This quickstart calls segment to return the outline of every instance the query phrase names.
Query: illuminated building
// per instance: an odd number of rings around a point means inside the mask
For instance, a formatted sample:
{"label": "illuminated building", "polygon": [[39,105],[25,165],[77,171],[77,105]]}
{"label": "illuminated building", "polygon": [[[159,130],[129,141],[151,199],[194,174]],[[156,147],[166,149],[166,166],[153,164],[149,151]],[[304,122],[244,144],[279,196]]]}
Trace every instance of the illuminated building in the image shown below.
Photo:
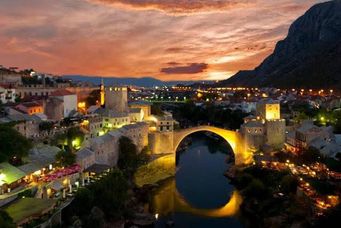
{"label": "illuminated building", "polygon": [[100,91],[100,104],[102,107],[105,103],[105,89],[103,79],[101,80]]}
{"label": "illuminated building", "polygon": [[113,110],[116,112],[121,113],[127,113],[128,111],[128,102],[127,87],[106,87],[105,90],[105,108]]}
{"label": "illuminated building", "polygon": [[39,103],[34,101],[35,102],[28,102],[22,103],[16,106],[16,110],[17,109],[26,114],[31,115],[37,114],[39,113],[43,113],[44,111],[43,105]]}
{"label": "illuminated building", "polygon": [[137,101],[135,102],[131,102],[129,103],[129,107],[135,109],[139,109],[143,110],[143,118],[141,119],[146,120],[151,116],[151,103],[142,101]]}
{"label": "illuminated building", "polygon": [[276,120],[280,119],[280,106],[279,102],[272,100],[268,99],[270,100],[265,100],[258,102],[256,106],[257,116],[258,116],[262,119],[271,120]]}
{"label": "illuminated building", "polygon": [[253,151],[260,149],[264,145],[268,145],[272,147],[281,147],[285,140],[285,130],[286,126],[285,124],[285,120],[280,118],[280,102],[269,99],[265,99],[257,103],[256,108],[256,117],[248,117],[244,119],[245,123],[241,127],[241,132],[243,135],[246,148]]}

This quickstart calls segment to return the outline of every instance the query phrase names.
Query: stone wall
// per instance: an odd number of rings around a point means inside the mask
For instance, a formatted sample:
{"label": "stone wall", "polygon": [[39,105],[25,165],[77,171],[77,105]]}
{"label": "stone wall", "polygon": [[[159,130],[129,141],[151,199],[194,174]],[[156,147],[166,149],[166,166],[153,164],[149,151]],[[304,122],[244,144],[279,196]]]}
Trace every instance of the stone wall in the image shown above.
{"label": "stone wall", "polygon": [[173,132],[154,132],[149,134],[149,142],[150,148],[153,154],[172,153],[173,153]]}

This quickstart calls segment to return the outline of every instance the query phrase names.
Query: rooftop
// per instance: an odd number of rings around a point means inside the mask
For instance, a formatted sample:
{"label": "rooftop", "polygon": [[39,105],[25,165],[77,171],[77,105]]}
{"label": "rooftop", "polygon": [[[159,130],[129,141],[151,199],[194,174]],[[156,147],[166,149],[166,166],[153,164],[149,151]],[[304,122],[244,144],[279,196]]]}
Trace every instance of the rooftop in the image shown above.
{"label": "rooftop", "polygon": [[30,102],[26,102],[18,104],[20,105],[28,108],[32,107],[43,106],[39,103],[34,101]]}
{"label": "rooftop", "polygon": [[127,113],[123,113],[117,112],[113,110],[105,108],[99,108],[94,112],[105,117],[112,118],[121,118],[128,117],[128,114]]}
{"label": "rooftop", "polygon": [[76,95],[76,94],[69,91],[65,89],[61,89],[59,90],[55,90],[57,91],[52,92],[50,96],[65,96],[72,95]]}
{"label": "rooftop", "polygon": [[47,166],[55,162],[55,157],[56,155],[61,149],[57,147],[53,146],[44,145],[40,145],[34,148],[29,151],[29,158],[30,162],[35,163],[37,166],[38,167],[42,168]]}
{"label": "rooftop", "polygon": [[2,183],[10,184],[22,178],[27,175],[23,172],[23,171],[17,168],[6,162],[2,162],[4,163],[0,163],[0,171],[3,176],[0,180],[0,185],[4,184]]}
{"label": "rooftop", "polygon": [[86,158],[92,156],[94,152],[91,150],[87,148],[82,148],[84,149],[79,150],[76,155],[77,156],[77,160],[81,160]]}
{"label": "rooftop", "polygon": [[257,120],[258,121],[250,121],[244,124],[242,124],[246,127],[263,127],[263,123],[262,122]]}

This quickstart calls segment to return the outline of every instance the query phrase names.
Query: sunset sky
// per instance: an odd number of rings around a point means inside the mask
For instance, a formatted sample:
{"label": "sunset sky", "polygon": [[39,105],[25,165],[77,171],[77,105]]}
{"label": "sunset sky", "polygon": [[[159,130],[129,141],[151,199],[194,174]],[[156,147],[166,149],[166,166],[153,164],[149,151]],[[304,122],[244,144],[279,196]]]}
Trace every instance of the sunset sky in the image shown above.
{"label": "sunset sky", "polygon": [[240,70],[253,69],[274,49],[275,43],[285,37],[291,23],[313,5],[323,0],[0,0],[0,64],[7,67],[14,66],[21,68],[33,68],[38,71],[59,74],[76,74],[124,77],[128,76],[137,77],[150,76],[165,80],[225,79]]}

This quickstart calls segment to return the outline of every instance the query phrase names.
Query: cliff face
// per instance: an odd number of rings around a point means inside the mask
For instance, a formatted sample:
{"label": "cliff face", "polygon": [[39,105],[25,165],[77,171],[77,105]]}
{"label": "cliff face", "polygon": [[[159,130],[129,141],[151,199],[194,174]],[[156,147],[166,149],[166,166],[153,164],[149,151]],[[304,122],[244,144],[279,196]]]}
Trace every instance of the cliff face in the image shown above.
{"label": "cliff face", "polygon": [[306,13],[295,21],[290,27],[287,38],[277,43],[274,52],[263,61],[258,67],[253,70],[240,72],[228,79],[219,83],[221,85],[255,86],[288,87],[316,88],[329,87],[341,89],[341,0],[336,0],[318,4],[309,9]]}

